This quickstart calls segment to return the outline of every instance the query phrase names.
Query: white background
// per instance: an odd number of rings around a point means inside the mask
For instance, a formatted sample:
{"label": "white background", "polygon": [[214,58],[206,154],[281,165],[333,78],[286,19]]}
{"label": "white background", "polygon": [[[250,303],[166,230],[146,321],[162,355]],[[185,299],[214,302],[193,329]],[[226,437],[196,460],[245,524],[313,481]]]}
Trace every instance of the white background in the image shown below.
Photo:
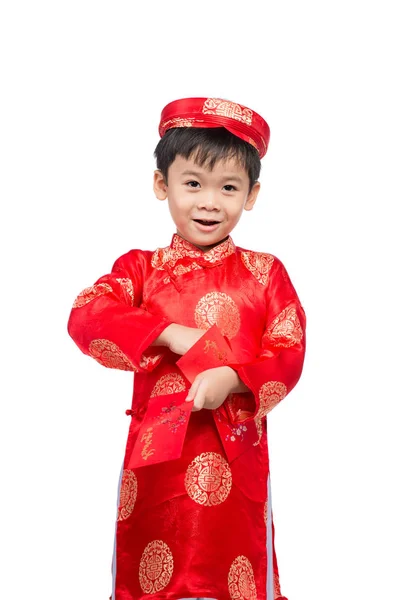
{"label": "white background", "polygon": [[111,563],[118,478],[129,422],[123,411],[131,405],[132,374],[105,369],[81,353],[67,335],[66,324],[75,295],[110,270],[115,258],[132,248],[152,249],[169,244],[174,229],[165,205],[156,201],[151,188],[159,114],[166,103],[187,96],[221,96],[247,105],[265,116],[271,127],[270,149],[263,162],[261,195],[253,212],[245,213],[232,237],[238,246],[275,253],[286,265],[308,316],[308,351],[302,379],[293,392],[269,417],[272,486],[277,548],[283,593],[291,600],[338,600],[400,598],[399,579],[398,408],[399,276],[398,223],[393,213],[399,201],[399,37],[393,2],[252,2],[138,2],[116,1],[22,2],[5,0],[0,11],[1,81],[1,286],[2,318],[1,467],[1,597],[9,600],[31,598],[46,600],[106,600],[111,590]]}

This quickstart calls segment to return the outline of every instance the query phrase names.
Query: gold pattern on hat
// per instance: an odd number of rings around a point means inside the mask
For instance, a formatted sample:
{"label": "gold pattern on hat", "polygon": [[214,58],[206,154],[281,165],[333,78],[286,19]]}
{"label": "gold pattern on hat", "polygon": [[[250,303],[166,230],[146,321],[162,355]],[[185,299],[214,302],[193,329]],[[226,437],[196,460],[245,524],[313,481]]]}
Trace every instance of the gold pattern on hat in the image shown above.
{"label": "gold pattern on hat", "polygon": [[254,576],[253,568],[248,558],[242,555],[236,558],[231,565],[228,577],[228,586],[230,595],[232,600],[257,600],[257,591]]}
{"label": "gold pattern on hat", "polygon": [[147,545],[142,555],[139,568],[139,580],[142,591],[146,594],[153,594],[158,592],[165,588],[169,583],[173,573],[174,565],[173,556],[171,551],[167,544],[161,540],[154,540]]}
{"label": "gold pattern on hat", "polygon": [[249,251],[245,251],[241,253],[241,257],[242,261],[245,266],[260,283],[265,286],[267,285],[270,271],[272,267],[274,261],[274,257],[272,255],[265,253]]}
{"label": "gold pattern on hat", "polygon": [[300,342],[303,336],[303,333],[299,319],[296,310],[293,306],[292,308],[285,308],[272,322],[268,328],[265,335],[266,340],[274,347],[281,347],[288,348]]}
{"label": "gold pattern on hat", "polygon": [[134,305],[134,290],[132,281],[128,278],[117,278],[116,281],[120,284],[121,288],[123,291],[128,304],[132,306]]}
{"label": "gold pattern on hat", "polygon": [[161,129],[169,128],[188,127],[192,127],[197,119],[191,117],[187,118],[179,117],[175,117],[161,123],[160,126]]}
{"label": "gold pattern on hat", "polygon": [[237,120],[248,125],[252,125],[253,111],[236,103],[227,100],[216,98],[209,98],[204,102],[202,110],[203,114],[207,114],[216,115]]}
{"label": "gold pattern on hat", "polygon": [[98,362],[105,367],[118,369],[128,371],[135,371],[137,370],[133,365],[128,358],[119,348],[115,343],[105,339],[96,339],[91,342],[89,346],[89,354]]}
{"label": "gold pattern on hat", "polygon": [[185,478],[185,488],[190,498],[197,503],[204,506],[215,506],[224,502],[227,498],[231,490],[232,484],[232,474],[228,463],[221,454],[213,452],[205,452],[196,457],[188,467]]}
{"label": "gold pattern on hat", "polygon": [[137,479],[135,474],[132,470],[124,469],[123,473],[120,491],[120,496],[118,512],[118,522],[127,519],[131,514],[134,508],[137,496]]}
{"label": "gold pattern on hat", "polygon": [[223,292],[211,292],[200,299],[195,309],[195,320],[196,324],[199,329],[209,329],[212,325],[216,324],[221,331],[222,335],[226,336],[231,339],[237,334],[240,328],[241,319],[239,310],[236,304],[232,298]]}
{"label": "gold pattern on hat", "polygon": [[263,417],[273,409],[287,394],[287,387],[283,383],[274,381],[269,381],[261,386],[259,392],[260,406],[256,418],[260,418]]}
{"label": "gold pattern on hat", "polygon": [[86,288],[78,295],[73,304],[73,308],[78,308],[83,306],[100,296],[114,291],[111,286],[105,283],[101,283]]}
{"label": "gold pattern on hat", "polygon": [[182,392],[186,389],[186,384],[184,378],[178,373],[169,373],[162,376],[156,383],[151,393],[150,397],[154,397],[158,396]]}

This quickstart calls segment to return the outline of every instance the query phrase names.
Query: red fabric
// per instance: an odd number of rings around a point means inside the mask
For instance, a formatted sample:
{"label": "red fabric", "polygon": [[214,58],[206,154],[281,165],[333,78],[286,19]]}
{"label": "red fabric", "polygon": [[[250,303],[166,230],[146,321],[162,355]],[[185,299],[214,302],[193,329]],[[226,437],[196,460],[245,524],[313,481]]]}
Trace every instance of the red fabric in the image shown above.
{"label": "red fabric", "polygon": [[229,131],[255,147],[261,158],[266,154],[270,137],[270,130],[266,121],[254,111],[242,105],[221,98],[187,98],[174,101],[165,106],[162,112],[159,127],[159,133],[161,138],[169,128],[184,127],[197,127],[201,128],[224,127]]}
{"label": "red fabric", "polygon": [[[135,371],[130,426],[126,445],[116,533],[116,600],[173,599],[189,597],[209,597],[224,600],[243,597],[253,600],[266,600],[267,561],[265,512],[269,463],[265,416],[296,384],[302,369],[305,347],[305,315],[293,286],[281,262],[275,256],[236,248],[230,237],[205,254],[175,234],[169,247],[151,252],[134,249],[118,259],[111,272],[79,295],[71,312],[68,329],[79,348],[105,366]],[[191,414],[180,459],[135,469],[129,469],[129,461],[150,402],[159,397],[187,392],[190,384],[176,365],[180,357],[163,348],[148,348],[150,344],[170,322],[208,330],[215,324],[222,335],[227,338],[235,358],[235,367],[252,392],[244,394],[231,394],[217,411],[203,410]]]}

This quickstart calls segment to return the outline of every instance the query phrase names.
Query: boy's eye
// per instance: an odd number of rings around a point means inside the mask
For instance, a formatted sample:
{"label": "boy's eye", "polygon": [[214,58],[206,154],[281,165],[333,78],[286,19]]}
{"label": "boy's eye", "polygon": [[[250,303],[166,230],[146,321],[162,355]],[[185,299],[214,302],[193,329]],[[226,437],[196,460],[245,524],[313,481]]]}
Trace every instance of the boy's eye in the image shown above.
{"label": "boy's eye", "polygon": [[201,185],[199,183],[199,182],[193,180],[193,181],[186,182],[189,187],[196,188]]}
{"label": "boy's eye", "polygon": [[235,191],[237,188],[235,186],[228,184],[224,186],[224,189],[229,192],[231,191]]}

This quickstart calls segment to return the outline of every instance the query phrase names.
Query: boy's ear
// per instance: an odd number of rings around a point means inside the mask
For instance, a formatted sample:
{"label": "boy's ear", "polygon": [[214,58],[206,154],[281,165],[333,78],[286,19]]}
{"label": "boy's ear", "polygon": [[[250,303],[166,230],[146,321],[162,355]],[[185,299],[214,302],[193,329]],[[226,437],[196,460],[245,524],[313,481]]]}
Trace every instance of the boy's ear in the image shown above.
{"label": "boy's ear", "polygon": [[245,201],[244,209],[248,211],[252,210],[256,201],[258,194],[260,190],[260,182],[256,181],[258,182],[255,182],[251,190],[248,195],[246,202]]}
{"label": "boy's ear", "polygon": [[168,187],[166,183],[163,175],[160,170],[155,170],[154,174],[153,183],[153,189],[156,196],[158,200],[163,200],[167,199],[168,193]]}

